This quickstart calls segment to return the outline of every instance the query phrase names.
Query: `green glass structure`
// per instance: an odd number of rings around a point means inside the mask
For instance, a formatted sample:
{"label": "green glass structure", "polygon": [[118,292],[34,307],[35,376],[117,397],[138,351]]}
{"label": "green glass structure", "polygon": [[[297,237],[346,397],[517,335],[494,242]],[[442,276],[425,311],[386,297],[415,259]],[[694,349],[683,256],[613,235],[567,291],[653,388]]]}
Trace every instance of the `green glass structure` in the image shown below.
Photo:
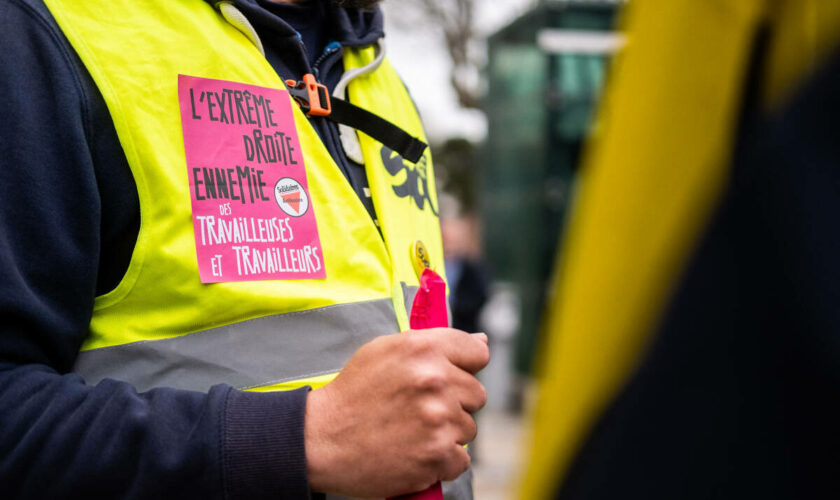
{"label": "green glass structure", "polygon": [[488,117],[488,137],[482,149],[482,167],[480,177],[480,206],[483,219],[485,255],[496,279],[513,284],[520,297],[520,327],[515,340],[515,369],[526,375],[531,369],[544,305],[560,233],[572,193],[583,141],[591,126],[593,111],[601,93],[608,59],[621,44],[621,38],[613,30],[620,2],[604,0],[568,0],[542,3],[489,38],[487,75],[488,91],[483,107]]}

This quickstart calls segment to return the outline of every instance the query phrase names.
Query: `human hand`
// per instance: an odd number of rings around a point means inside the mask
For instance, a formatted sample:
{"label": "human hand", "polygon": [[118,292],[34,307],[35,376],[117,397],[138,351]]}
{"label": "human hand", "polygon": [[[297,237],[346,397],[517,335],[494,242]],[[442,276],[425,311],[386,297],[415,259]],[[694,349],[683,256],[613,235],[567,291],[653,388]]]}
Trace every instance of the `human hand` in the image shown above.
{"label": "human hand", "polygon": [[471,414],[483,407],[486,401],[485,389],[474,376],[490,359],[485,334],[470,334],[450,328],[435,328],[380,337],[363,346],[357,351],[334,381],[310,393],[307,401],[305,421],[305,442],[309,482],[312,490],[365,498],[382,498],[412,491],[420,491],[441,480],[453,480],[469,468],[470,458],[463,446],[474,439],[477,429]]}

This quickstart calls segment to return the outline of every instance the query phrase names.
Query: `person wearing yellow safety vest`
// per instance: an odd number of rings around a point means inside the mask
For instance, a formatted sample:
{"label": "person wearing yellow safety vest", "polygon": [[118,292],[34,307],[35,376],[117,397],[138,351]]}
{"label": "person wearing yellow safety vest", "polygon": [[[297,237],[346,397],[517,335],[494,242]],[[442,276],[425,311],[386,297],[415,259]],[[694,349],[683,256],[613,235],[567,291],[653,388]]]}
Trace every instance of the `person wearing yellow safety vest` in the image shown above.
{"label": "person wearing yellow safety vest", "polygon": [[375,0],[230,0],[138,1],[2,0],[0,6],[0,270],[0,490],[5,498],[103,497],[160,498],[309,498],[314,496],[379,498],[420,490],[442,479],[446,498],[471,499],[469,457],[463,446],[475,437],[474,414],[487,398],[475,375],[490,359],[485,337],[445,328],[407,333],[411,305],[419,285],[414,250],[420,241],[427,252],[421,265],[444,271],[432,162],[418,115],[407,91],[384,56],[382,17]]}

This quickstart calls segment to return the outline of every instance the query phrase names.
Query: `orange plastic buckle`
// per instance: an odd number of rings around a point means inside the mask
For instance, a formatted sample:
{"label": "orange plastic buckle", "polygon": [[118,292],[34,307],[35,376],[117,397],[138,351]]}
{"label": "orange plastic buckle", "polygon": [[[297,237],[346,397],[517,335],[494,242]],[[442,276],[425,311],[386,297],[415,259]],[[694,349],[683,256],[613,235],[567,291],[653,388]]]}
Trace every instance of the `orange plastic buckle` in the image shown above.
{"label": "orange plastic buckle", "polygon": [[287,85],[290,93],[305,114],[312,116],[328,116],[331,112],[331,107],[329,95],[326,86],[317,82],[315,78],[312,74],[305,74],[302,81],[286,80]]}

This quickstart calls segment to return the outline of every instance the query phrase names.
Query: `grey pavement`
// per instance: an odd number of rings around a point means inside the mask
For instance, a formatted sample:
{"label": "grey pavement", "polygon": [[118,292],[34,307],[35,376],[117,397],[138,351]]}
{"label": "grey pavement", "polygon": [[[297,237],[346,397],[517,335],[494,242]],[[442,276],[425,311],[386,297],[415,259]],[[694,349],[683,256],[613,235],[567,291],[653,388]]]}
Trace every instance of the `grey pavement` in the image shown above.
{"label": "grey pavement", "polygon": [[473,466],[474,478],[474,500],[509,500],[517,498],[516,492],[524,458],[524,447],[526,435],[526,418],[520,415],[504,411],[484,410],[477,417],[479,434],[474,447],[474,462]]}

